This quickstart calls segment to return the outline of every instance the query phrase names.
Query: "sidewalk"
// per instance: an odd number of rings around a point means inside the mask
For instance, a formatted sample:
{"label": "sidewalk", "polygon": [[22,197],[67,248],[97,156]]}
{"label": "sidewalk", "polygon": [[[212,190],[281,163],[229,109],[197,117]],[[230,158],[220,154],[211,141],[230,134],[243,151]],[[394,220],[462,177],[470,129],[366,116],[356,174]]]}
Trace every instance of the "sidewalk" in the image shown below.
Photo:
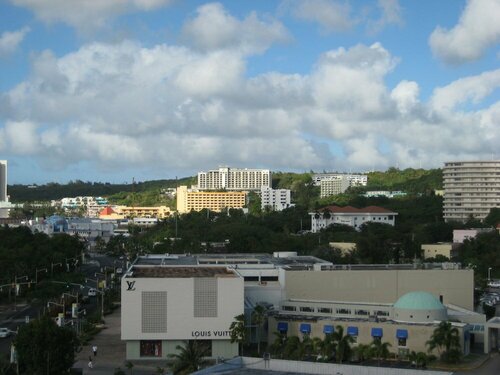
{"label": "sidewalk", "polygon": [[[112,314],[105,316],[105,328],[98,334],[94,338],[88,345],[82,347],[81,352],[76,355],[77,361],[73,367],[83,369],[83,374],[88,374],[99,375],[103,374],[112,375],[118,366],[127,373],[131,373],[125,368],[126,348],[125,343],[120,339],[121,333],[121,309],[117,308]],[[133,374],[138,375],[151,375],[156,373],[156,370],[159,365],[164,366],[164,363],[147,364],[139,364],[133,361],[134,365],[133,370]],[[91,347],[95,344],[98,348],[98,355],[94,358]],[[89,355],[93,360],[93,369],[88,369]]]}

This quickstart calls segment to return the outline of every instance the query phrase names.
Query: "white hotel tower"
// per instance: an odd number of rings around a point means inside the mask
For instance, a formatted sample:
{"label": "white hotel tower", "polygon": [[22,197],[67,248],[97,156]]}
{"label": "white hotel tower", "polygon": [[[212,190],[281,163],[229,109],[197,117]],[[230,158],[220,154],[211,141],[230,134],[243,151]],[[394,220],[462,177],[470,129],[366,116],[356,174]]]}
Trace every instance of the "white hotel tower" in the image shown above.
{"label": "white hotel tower", "polygon": [[477,219],[484,219],[488,214],[491,208],[500,207],[500,160],[494,161],[462,161],[446,162],[443,170],[444,190],[444,206],[443,213],[445,221],[467,221],[471,216]]}
{"label": "white hotel tower", "polygon": [[270,170],[258,169],[242,169],[225,167],[221,167],[217,170],[210,170],[207,172],[198,172],[198,190],[235,190],[237,191],[246,190],[260,191],[262,187],[271,187],[272,182]]}

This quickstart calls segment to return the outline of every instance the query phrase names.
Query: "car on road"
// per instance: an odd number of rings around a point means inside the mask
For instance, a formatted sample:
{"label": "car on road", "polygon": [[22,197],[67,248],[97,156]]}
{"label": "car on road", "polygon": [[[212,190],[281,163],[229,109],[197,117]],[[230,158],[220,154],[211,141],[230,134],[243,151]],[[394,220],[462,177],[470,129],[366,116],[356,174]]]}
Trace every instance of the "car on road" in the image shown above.
{"label": "car on road", "polygon": [[11,335],[11,331],[7,328],[2,327],[1,329],[0,327],[0,338],[5,338]]}

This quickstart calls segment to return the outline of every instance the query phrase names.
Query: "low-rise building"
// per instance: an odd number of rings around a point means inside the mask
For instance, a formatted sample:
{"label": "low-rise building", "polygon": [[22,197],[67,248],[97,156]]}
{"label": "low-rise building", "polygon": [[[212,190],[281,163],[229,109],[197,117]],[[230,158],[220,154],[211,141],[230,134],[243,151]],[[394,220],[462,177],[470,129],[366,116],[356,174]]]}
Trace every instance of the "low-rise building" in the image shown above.
{"label": "low-rise building", "polygon": [[356,243],[338,242],[330,242],[329,245],[332,249],[340,251],[342,255],[347,255],[351,253],[356,250]]}
{"label": "low-rise building", "polygon": [[366,197],[385,197],[390,198],[403,197],[407,195],[407,193],[400,191],[368,191],[363,195]]}
{"label": "low-rise building", "polygon": [[122,317],[121,322],[121,337],[126,343],[126,356],[128,360],[147,359],[167,359],[170,354],[178,353],[176,346],[181,345],[190,340],[196,340],[206,348],[208,358],[229,358],[238,355],[238,343],[231,342],[230,327],[235,317],[244,312],[244,301],[243,278],[230,268],[222,266],[204,266],[200,265],[178,266],[152,266],[135,264],[129,269],[122,279],[121,290]]}
{"label": "low-rise building", "polygon": [[371,206],[363,208],[357,208],[349,206],[344,207],[334,206],[328,206],[316,212],[310,212],[311,220],[311,232],[315,233],[333,224],[338,224],[347,225],[359,230],[362,225],[369,222],[376,222],[393,226],[395,225],[395,218],[398,214],[384,208],[375,206]]}
{"label": "low-rise building", "polygon": [[133,207],[116,205],[118,206],[113,206],[113,210],[118,214],[126,218],[150,218],[163,219],[168,218],[174,213],[169,207],[165,206],[135,206]]}
{"label": "low-rise building", "polygon": [[187,186],[181,186],[177,188],[177,211],[180,213],[187,213],[191,211],[200,211],[204,209],[217,212],[221,212],[222,210],[231,208],[240,209],[246,205],[247,199],[247,191],[201,191],[187,188]]}
{"label": "low-rise building", "polygon": [[367,186],[368,177],[366,174],[362,174],[340,173],[319,173],[312,176],[312,180],[315,186],[320,186],[322,180],[326,179],[335,178],[346,178],[349,182],[351,186]]}
{"label": "low-rise building", "polygon": [[475,238],[478,234],[482,233],[486,233],[491,231],[494,229],[488,228],[472,228],[468,229],[454,229],[453,232],[453,243],[463,244],[465,240],[466,240]]}
{"label": "low-rise building", "polygon": [[460,244],[452,243],[437,243],[433,244],[421,244],[421,248],[424,259],[433,258],[437,256],[442,256],[451,259],[456,256],[456,252]]}

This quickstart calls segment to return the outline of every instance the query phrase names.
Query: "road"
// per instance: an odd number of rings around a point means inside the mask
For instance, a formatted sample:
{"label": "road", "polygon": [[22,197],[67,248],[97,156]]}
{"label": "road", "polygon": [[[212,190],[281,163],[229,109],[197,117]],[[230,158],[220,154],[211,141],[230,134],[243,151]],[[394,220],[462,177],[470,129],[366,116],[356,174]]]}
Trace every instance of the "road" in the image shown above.
{"label": "road", "polygon": [[[98,255],[91,258],[89,262],[81,266],[80,270],[87,279],[82,288],[77,285],[72,285],[72,289],[67,292],[75,295],[78,293],[87,297],[89,288],[96,288],[96,278],[104,278],[100,273],[112,274],[111,268],[121,268],[125,270],[126,261],[111,257],[102,255]],[[17,331],[18,326],[24,324],[28,321],[39,317],[45,308],[45,306],[37,306],[31,305],[18,301],[17,306],[13,303],[0,306],[0,327],[5,327],[14,332]],[[10,346],[15,334],[5,338],[0,338],[0,356],[3,357],[10,355]],[[81,303],[80,310],[85,309],[87,316],[98,309],[98,299],[95,297],[90,297],[87,304]],[[107,272],[104,267],[108,267]]]}

